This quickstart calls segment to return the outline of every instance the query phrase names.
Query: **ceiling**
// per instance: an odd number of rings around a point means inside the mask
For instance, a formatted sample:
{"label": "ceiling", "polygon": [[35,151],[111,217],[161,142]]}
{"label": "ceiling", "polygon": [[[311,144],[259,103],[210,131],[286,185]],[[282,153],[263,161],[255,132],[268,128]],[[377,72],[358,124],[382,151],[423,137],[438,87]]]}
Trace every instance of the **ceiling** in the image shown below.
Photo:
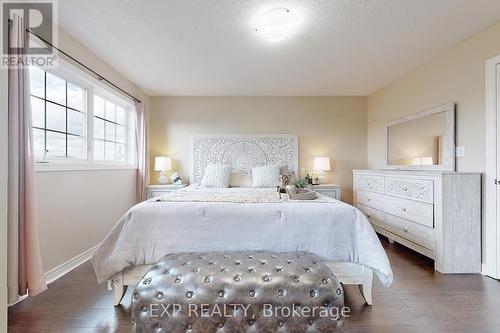
{"label": "ceiling", "polygon": [[[142,0],[59,0],[59,20],[62,28],[140,87],[149,95],[367,95],[465,39],[500,20],[500,0],[288,0]],[[261,40],[252,28],[250,22],[255,12],[270,4],[291,9],[301,20],[301,25],[296,34],[283,41],[274,43]]]}

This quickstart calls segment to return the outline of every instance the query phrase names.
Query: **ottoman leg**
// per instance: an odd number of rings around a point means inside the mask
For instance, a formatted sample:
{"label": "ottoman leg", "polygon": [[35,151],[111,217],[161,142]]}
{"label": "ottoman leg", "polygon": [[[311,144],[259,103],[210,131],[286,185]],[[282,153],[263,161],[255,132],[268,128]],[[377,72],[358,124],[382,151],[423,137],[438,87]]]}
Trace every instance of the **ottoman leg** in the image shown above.
{"label": "ottoman leg", "polygon": [[364,267],[363,280],[362,284],[360,286],[359,284],[359,289],[366,302],[369,306],[373,304],[372,297],[372,288],[373,276],[373,272],[370,268]]}
{"label": "ottoman leg", "polygon": [[118,274],[118,276],[117,280],[114,284],[114,297],[113,304],[114,306],[118,306],[123,298],[128,288],[128,286],[123,284],[123,272],[122,272]]}

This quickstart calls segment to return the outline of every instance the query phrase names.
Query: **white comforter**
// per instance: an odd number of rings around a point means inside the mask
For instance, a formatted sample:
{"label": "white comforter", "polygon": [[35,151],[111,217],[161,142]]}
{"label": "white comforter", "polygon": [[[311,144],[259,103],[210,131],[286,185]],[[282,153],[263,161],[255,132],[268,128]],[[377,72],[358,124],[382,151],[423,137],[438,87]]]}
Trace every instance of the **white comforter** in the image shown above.
{"label": "white comforter", "polygon": [[258,250],[289,251],[309,251],[329,261],[348,262],[357,263],[372,268],[385,286],[390,286],[393,279],[392,271],[387,257],[376,234],[364,215],[352,206],[324,196],[312,201],[282,201],[277,198],[274,189],[208,189],[190,185],[184,190],[177,191],[164,199],[154,199],[135,205],[121,218],[97,249],[91,260],[99,283],[103,283],[117,273],[130,266],[153,264],[165,255],[173,252]]}

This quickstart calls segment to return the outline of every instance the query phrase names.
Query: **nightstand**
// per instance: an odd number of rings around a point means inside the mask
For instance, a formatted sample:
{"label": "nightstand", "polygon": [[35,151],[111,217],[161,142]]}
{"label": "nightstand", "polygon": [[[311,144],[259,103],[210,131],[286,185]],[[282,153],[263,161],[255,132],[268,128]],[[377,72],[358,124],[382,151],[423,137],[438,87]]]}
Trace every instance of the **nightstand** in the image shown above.
{"label": "nightstand", "polygon": [[340,185],[332,184],[322,184],[318,185],[313,185],[313,190],[323,195],[331,197],[338,200],[341,200],[341,187]]}
{"label": "nightstand", "polygon": [[182,184],[178,185],[174,184],[167,184],[165,185],[148,185],[147,188],[147,197],[148,199],[154,197],[160,197],[165,194],[168,193],[172,192],[179,189],[184,188],[188,185],[186,184]]}

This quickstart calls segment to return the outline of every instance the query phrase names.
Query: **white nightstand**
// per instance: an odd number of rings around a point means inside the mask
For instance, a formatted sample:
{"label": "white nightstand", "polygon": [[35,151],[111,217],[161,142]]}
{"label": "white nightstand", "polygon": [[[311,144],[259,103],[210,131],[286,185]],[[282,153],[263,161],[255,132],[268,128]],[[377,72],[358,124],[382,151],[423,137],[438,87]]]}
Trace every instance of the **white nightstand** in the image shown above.
{"label": "white nightstand", "polygon": [[147,197],[148,199],[154,197],[160,197],[163,195],[185,187],[188,185],[186,184],[182,184],[178,185],[174,184],[169,184],[165,185],[148,185],[147,188]]}
{"label": "white nightstand", "polygon": [[332,184],[322,184],[318,185],[313,185],[313,190],[323,195],[331,197],[338,200],[341,200],[341,187],[340,185]]}

